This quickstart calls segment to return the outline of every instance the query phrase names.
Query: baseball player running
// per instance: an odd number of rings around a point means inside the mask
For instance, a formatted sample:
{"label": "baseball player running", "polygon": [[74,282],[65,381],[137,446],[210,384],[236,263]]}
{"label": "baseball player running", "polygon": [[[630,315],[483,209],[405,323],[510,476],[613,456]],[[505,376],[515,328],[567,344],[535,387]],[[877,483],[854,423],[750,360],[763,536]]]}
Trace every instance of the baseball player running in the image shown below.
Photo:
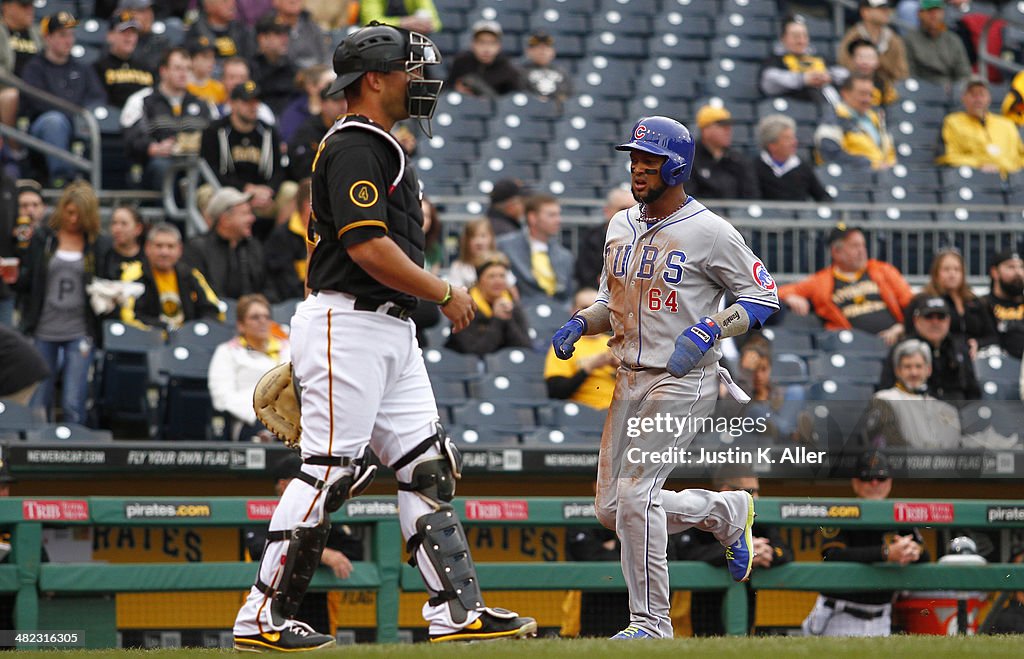
{"label": "baseball player running", "polygon": [[400,525],[414,563],[418,566],[431,596],[423,608],[432,642],[521,637],[536,634],[536,620],[484,605],[463,527],[450,506],[462,460],[439,423],[436,405],[409,314],[420,298],[437,303],[458,332],[474,317],[473,302],[464,288],[455,288],[425,270],[419,181],[390,130],[396,121],[413,116],[429,126],[442,82],[424,79],[424,66],[440,61],[434,44],[422,34],[374,22],[343,39],[333,55],[336,78],[327,93],[345,93],[350,113],[340,118],[321,141],[312,172],[312,221],[320,239],[312,253],[308,273],[309,295],[299,306],[292,320],[293,370],[302,405],[301,474],[286,488],[269,526],[268,541],[255,583],[237,616],[234,628],[235,649],[246,651],[300,651],[332,646],[334,641],[293,618],[318,564],[329,529],[328,515],[367,486],[375,468],[363,457],[368,447],[397,473]]}
{"label": "baseball player running", "polygon": [[[552,338],[555,354],[566,360],[580,336],[614,331],[609,346],[620,361],[613,402],[604,430],[599,459],[596,509],[599,522],[616,532],[622,544],[621,563],[629,594],[630,624],[613,639],[671,638],[669,575],[666,556],[667,535],[694,527],[712,533],[725,546],[729,570],[736,581],[748,580],[752,565],[753,498],[745,491],[715,492],[699,489],[661,490],[674,465],[645,460],[645,455],[686,448],[700,429],[699,421],[712,413],[721,380],[738,400],[749,400],[718,364],[721,353],[716,341],[760,326],[778,307],[775,281],[730,224],[687,195],[682,185],[690,178],[695,146],[687,127],[670,118],[655,116],[638,120],[630,141],[615,148],[630,153],[631,190],[638,204],[615,214],[608,226],[600,294],[595,304],[575,314]],[[638,420],[651,419],[667,413],[685,425],[662,432],[637,432]],[[724,292],[731,291],[738,302],[718,312]]]}

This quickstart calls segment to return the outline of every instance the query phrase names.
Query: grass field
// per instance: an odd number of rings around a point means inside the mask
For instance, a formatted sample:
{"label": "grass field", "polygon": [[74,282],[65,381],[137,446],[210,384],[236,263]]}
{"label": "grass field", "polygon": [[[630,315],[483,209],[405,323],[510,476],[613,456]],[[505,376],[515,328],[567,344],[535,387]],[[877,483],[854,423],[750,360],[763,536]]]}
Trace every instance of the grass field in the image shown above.
{"label": "grass field", "polygon": [[[358,659],[494,659],[527,657],[531,659],[568,658],[572,659],[633,656],[644,657],[699,657],[703,659],[761,659],[765,657],[826,659],[845,658],[867,659],[892,657],[937,659],[948,657],[959,659],[1024,656],[1024,638],[1007,636],[950,637],[914,636],[899,636],[882,639],[839,639],[782,637],[726,638],[623,642],[587,639],[573,640],[549,639],[436,646],[423,644],[409,645],[367,645],[345,646],[308,655],[317,658],[350,657]],[[81,650],[32,652],[32,657],[70,657],[74,659],[151,657],[158,659],[241,657],[246,655],[227,650],[179,649],[175,650]]]}

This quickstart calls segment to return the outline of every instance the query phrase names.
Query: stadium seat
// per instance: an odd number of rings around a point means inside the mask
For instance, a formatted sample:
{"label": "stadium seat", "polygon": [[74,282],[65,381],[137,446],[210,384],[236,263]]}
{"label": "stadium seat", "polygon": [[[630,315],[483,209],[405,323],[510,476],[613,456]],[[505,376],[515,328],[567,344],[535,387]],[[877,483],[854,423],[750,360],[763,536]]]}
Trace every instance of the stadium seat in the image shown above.
{"label": "stadium seat", "polygon": [[208,349],[178,345],[164,347],[159,354],[159,371],[167,379],[161,388],[160,405],[157,420],[156,434],[160,439],[176,441],[202,441],[213,438],[212,424],[214,413],[207,383],[207,378],[212,351]]}
{"label": "stadium seat", "polygon": [[621,58],[644,59],[648,56],[647,41],[645,37],[620,34],[609,30],[594,32],[586,38],[586,49],[589,54]]}
{"label": "stadium seat", "polygon": [[918,107],[929,105],[945,106],[950,100],[950,94],[942,85],[931,83],[913,78],[909,78],[896,84],[896,90],[901,99],[913,99]]}
{"label": "stadium seat", "polygon": [[808,400],[813,402],[809,404],[812,418],[834,420],[845,439],[859,435],[873,392],[873,386],[832,380],[825,380],[809,385],[807,392]]}
{"label": "stadium seat", "polygon": [[520,406],[505,404],[499,399],[485,399],[474,400],[453,409],[453,423],[460,426],[474,428],[478,430],[489,429],[498,429],[513,433],[525,432],[531,430],[537,426],[534,409],[529,406]]}
{"label": "stadium seat", "polygon": [[778,384],[804,384],[808,382],[810,376],[807,362],[799,355],[792,353],[776,353],[772,357],[772,382]]}
{"label": "stadium seat", "polygon": [[755,38],[749,35],[742,35],[731,33],[711,40],[710,45],[710,55],[712,59],[727,58],[733,58],[737,60],[760,62],[766,59],[771,53],[771,41]]}
{"label": "stadium seat", "polygon": [[758,17],[764,19],[774,19],[777,14],[777,8],[776,3],[759,1],[760,0],[725,0],[722,2],[721,13],[726,14],[739,13],[747,17]]}
{"label": "stadium seat", "polygon": [[29,441],[52,442],[110,442],[114,439],[110,430],[102,430],[92,429],[76,423],[56,423],[54,424],[43,424],[28,430],[25,439]]}
{"label": "stadium seat", "polygon": [[787,352],[805,356],[815,354],[812,336],[805,331],[792,331],[782,327],[765,327],[760,334],[771,343],[774,352]]}
{"label": "stadium seat", "polygon": [[545,355],[527,349],[515,347],[516,348],[506,348],[488,355],[484,359],[487,374],[513,375],[529,379],[542,380],[545,362]]}
{"label": "stadium seat", "polygon": [[547,391],[542,372],[539,377],[532,375],[528,377],[523,374],[489,374],[477,382],[471,384],[471,389],[477,398],[482,400],[512,402],[520,402],[524,404],[534,405],[538,401],[547,402]]}
{"label": "stadium seat", "polygon": [[890,187],[879,186],[874,194],[875,202],[881,204],[891,204],[892,206],[885,211],[887,218],[891,220],[932,221],[934,217],[933,211],[917,210],[909,210],[895,207],[902,204],[937,204],[937,198],[935,193],[928,190],[918,189],[907,184],[896,183]]}
{"label": "stadium seat", "polygon": [[519,3],[486,3],[483,7],[467,13],[467,24],[471,26],[478,20],[484,20],[497,21],[506,35],[522,33],[529,31],[528,18],[529,8]]}
{"label": "stadium seat", "polygon": [[431,384],[435,397],[439,404],[451,406],[458,406],[466,403],[469,399],[465,382],[460,380],[448,380],[437,378],[432,378]]}
{"label": "stadium seat", "polygon": [[600,434],[602,430],[607,414],[607,410],[600,410],[572,401],[559,401],[549,405],[550,425],[558,429]]}
{"label": "stadium seat", "polygon": [[[576,3],[554,3],[540,3],[540,5],[530,17],[529,22],[532,29],[546,31],[554,37],[556,49],[560,56],[564,56],[562,44],[567,36],[587,35],[590,31],[590,20],[589,13],[585,10],[580,9]],[[546,5],[561,4],[556,7]]]}
{"label": "stadium seat", "polygon": [[234,338],[237,334],[235,327],[217,322],[205,320],[196,320],[186,322],[178,329],[168,333],[168,345],[173,346],[200,347],[205,348],[212,352],[217,346]]}
{"label": "stadium seat", "polygon": [[858,354],[866,354],[884,357],[888,354],[889,348],[881,338],[876,335],[856,329],[850,330],[828,331],[819,334],[816,338],[816,344],[819,349],[829,353]]}
{"label": "stadium seat", "polygon": [[760,65],[756,63],[736,60],[732,58],[722,58],[709,66],[705,76],[705,93],[720,96],[725,102],[726,107],[732,108],[733,100],[757,100],[761,98],[761,93],[759,89]]}
{"label": "stadium seat", "polygon": [[152,31],[155,34],[164,36],[169,42],[172,47],[181,46],[184,42],[185,37],[187,32],[187,28],[181,19],[176,17],[168,17],[161,20],[157,20],[153,22]]}
{"label": "stadium seat", "polygon": [[1020,400],[1019,378],[1021,371],[1021,360],[1005,354],[981,357],[975,360],[975,371],[982,390],[982,398],[986,400],[999,401],[1007,401]]}
{"label": "stadium seat", "polygon": [[8,440],[25,439],[26,433],[40,425],[39,419],[34,415],[30,408],[10,400],[0,400],[0,440]]}
{"label": "stadium seat", "polygon": [[762,117],[770,114],[779,113],[785,114],[794,120],[798,125],[805,124],[816,127],[820,117],[819,107],[814,103],[778,97],[774,98],[765,99],[757,103],[757,114]]}
{"label": "stadium seat", "polygon": [[964,448],[982,447],[991,449],[1002,448],[1019,448],[1022,435],[1020,420],[1019,401],[999,401],[986,400],[971,402],[959,409]]}
{"label": "stadium seat", "polygon": [[497,447],[508,447],[521,445],[519,434],[515,432],[495,430],[490,428],[478,429],[454,425],[447,429],[448,435],[460,448],[467,449]]}
{"label": "stadium seat", "polygon": [[475,355],[462,354],[442,347],[424,350],[424,360],[426,368],[432,380],[436,377],[441,379],[472,380],[480,376],[482,365],[480,359]]}
{"label": "stadium seat", "polygon": [[494,103],[489,99],[461,94],[455,91],[451,91],[441,94],[435,113],[447,112],[457,119],[468,118],[488,119],[494,116]]}
{"label": "stadium seat", "polygon": [[856,355],[849,357],[842,353],[835,353],[825,356],[817,362],[822,370],[817,373],[818,376],[837,381],[875,386],[879,383],[882,371],[882,359],[869,358],[863,355]]}
{"label": "stadium seat", "polygon": [[815,313],[809,313],[802,316],[792,312],[788,311],[788,307],[783,304],[783,310],[775,314],[772,318],[779,318],[778,322],[773,324],[769,320],[769,327],[775,327],[786,330],[793,333],[806,333],[811,335],[815,335],[823,330],[823,322]]}
{"label": "stadium seat", "polygon": [[943,123],[946,112],[945,106],[941,103],[919,102],[911,98],[903,98],[887,107],[887,119],[890,127],[904,121],[909,121],[917,123],[924,127],[932,127],[935,136],[939,135],[937,128]]}
{"label": "stadium seat", "polygon": [[150,419],[151,409],[147,396],[147,388],[151,378],[147,355],[162,348],[165,344],[164,332],[158,329],[145,330],[118,321],[108,320],[103,325],[104,347],[101,365],[97,372],[95,385],[96,397],[94,408],[98,424],[106,428],[115,421],[146,423]]}
{"label": "stadium seat", "polygon": [[541,100],[531,94],[523,93],[515,93],[502,97],[497,101],[496,110],[498,117],[510,114],[515,114],[525,118],[554,120],[560,118],[561,110],[558,104]]}
{"label": "stadium seat", "polygon": [[544,428],[537,429],[524,435],[524,445],[536,448],[541,448],[555,446],[590,447],[596,450],[600,445],[600,434],[587,433],[571,428]]}
{"label": "stadium seat", "polygon": [[[620,11],[619,7],[605,8],[593,15],[591,22],[591,32],[612,32],[625,35],[648,36],[652,30],[652,14],[635,13],[630,11]],[[630,5],[622,5],[628,7]]]}
{"label": "stadium seat", "polygon": [[678,34],[671,32],[656,33],[649,43],[649,56],[666,56],[675,58],[702,61],[707,60],[710,50],[709,39],[707,35],[696,35]]}

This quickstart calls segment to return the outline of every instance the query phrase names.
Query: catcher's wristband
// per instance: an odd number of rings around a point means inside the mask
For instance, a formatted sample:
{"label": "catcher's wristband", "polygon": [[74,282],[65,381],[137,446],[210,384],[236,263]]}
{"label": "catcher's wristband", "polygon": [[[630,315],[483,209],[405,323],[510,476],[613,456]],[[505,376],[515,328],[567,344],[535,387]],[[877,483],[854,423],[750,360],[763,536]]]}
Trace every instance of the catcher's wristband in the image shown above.
{"label": "catcher's wristband", "polygon": [[441,300],[437,301],[437,304],[442,307],[443,307],[451,301],[452,297],[452,286],[450,282],[446,282],[447,286],[445,294]]}

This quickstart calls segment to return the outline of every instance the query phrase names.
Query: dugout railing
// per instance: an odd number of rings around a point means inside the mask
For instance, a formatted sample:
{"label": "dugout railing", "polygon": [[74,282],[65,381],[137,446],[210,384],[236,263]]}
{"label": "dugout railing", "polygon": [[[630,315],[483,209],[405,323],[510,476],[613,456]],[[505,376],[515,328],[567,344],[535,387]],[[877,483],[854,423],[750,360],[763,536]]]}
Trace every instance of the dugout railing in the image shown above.
{"label": "dugout railing", "polygon": [[[42,526],[129,526],[220,527],[251,526],[267,514],[267,501],[242,498],[138,498],[89,497],[77,499],[0,499],[0,526],[12,530],[12,550],[8,564],[0,566],[0,593],[15,593],[15,627],[20,630],[71,629],[83,631],[86,647],[117,647],[115,593],[212,591],[246,591],[254,580],[256,565],[243,562],[165,563],[41,563]],[[759,522],[782,526],[888,528],[908,525],[986,529],[1024,527],[1024,501],[885,500],[763,498],[758,503]],[[1024,590],[1024,565],[999,563],[980,566],[923,565],[900,568],[887,565],[796,563],[753,574],[752,585],[760,589],[816,591],[821,589],[1007,591]],[[322,568],[310,586],[316,590],[344,589],[376,591],[377,641],[397,642],[399,592],[424,590],[416,569],[405,564],[395,499],[370,497],[349,501],[332,519],[337,523],[372,525],[370,561],[355,563],[351,578],[341,581]],[[608,590],[625,589],[618,563],[551,563],[479,563],[477,572],[487,590]],[[597,526],[591,498],[473,498],[456,501],[456,509],[467,525]],[[672,589],[725,591],[723,617],[728,634],[745,634],[748,627],[744,586],[732,582],[726,570],[694,562],[670,563]]]}

